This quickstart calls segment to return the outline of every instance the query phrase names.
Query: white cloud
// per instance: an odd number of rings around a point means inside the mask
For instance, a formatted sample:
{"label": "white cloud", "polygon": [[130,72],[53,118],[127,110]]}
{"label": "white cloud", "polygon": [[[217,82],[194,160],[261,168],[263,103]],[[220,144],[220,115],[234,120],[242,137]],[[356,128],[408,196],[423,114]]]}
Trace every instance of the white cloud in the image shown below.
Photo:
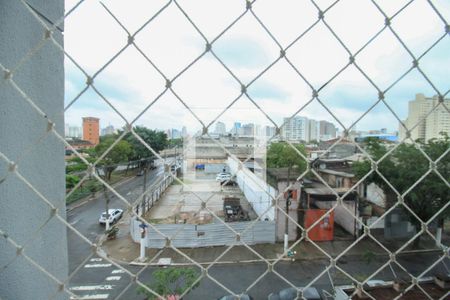
{"label": "white cloud", "polygon": [[[97,1],[85,1],[65,21],[65,48],[90,75],[96,72],[127,43],[127,34]],[[165,89],[165,79],[131,45],[95,79],[95,85],[130,122]],[[136,43],[170,80],[205,50],[205,42],[173,2],[157,18],[136,35]],[[173,82],[173,89],[206,124],[214,120],[227,105],[240,94],[241,87],[209,52]],[[249,12],[213,44],[213,50],[242,82],[247,84],[279,56],[279,48]],[[318,25],[287,50],[287,57],[317,89],[348,62],[349,55],[323,24]],[[258,79],[248,91],[259,106],[279,124],[283,117],[291,115],[311,98],[312,91],[285,61],[281,60]],[[370,1],[348,0],[339,2],[325,14],[325,19],[353,52],[360,48],[376,31],[384,27],[384,17]],[[347,126],[357,119],[373,102],[377,92],[357,70],[343,72],[320,93],[321,99]],[[262,0],[253,3],[253,10],[280,42],[284,48],[317,19],[318,11],[312,4],[299,1],[278,2]],[[396,79],[411,65],[412,60],[387,29],[376,40],[358,55],[356,61],[382,90]],[[420,53],[445,32],[443,24],[426,1],[417,0],[392,20],[393,27],[415,53]],[[245,10],[245,3],[240,1],[179,1],[180,5],[210,41]],[[152,128],[180,128],[185,124],[191,131],[201,127],[195,119],[169,91],[136,122]],[[115,0],[103,2],[132,34],[169,1],[123,1]],[[92,93],[66,111],[66,122],[80,124],[82,116],[92,115],[100,117],[104,126],[110,123],[118,127],[124,123],[109,107],[104,113],[102,101]],[[248,99],[242,98],[220,118],[229,126],[235,121],[248,122],[257,120],[262,123],[269,123]],[[394,130],[398,127],[395,119],[371,113],[357,125],[358,129],[377,129],[382,125]],[[66,89],[68,97],[72,97],[84,87],[85,78],[79,77],[75,67],[67,63]],[[313,118],[334,120],[323,108],[312,105],[299,114]],[[390,17],[408,1],[385,1],[376,1]],[[413,98],[415,93],[423,91],[414,89],[414,82],[410,82],[402,92],[402,107],[407,107],[407,100]],[[435,3],[445,16],[449,16],[450,4],[444,0]],[[433,72],[439,61],[430,56],[427,72]],[[333,1],[316,1],[324,11]],[[440,83],[438,87],[449,90],[448,84]],[[90,96],[97,106],[87,105]],[[67,1],[68,10],[76,1]],[[371,97],[366,97],[364,91],[370,90]],[[347,90],[345,95],[337,93]]]}

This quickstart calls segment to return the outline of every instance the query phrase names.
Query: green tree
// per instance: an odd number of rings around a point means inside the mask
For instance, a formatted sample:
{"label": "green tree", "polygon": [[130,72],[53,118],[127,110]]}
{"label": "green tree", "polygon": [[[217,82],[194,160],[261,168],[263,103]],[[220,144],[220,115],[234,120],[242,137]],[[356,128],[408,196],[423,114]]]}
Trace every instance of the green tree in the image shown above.
{"label": "green tree", "polygon": [[[191,289],[195,289],[200,284],[195,282],[198,278],[199,274],[194,268],[190,267],[183,267],[179,268],[175,267],[171,267],[167,268],[159,269],[153,272],[152,277],[154,282],[146,285],[151,289],[160,295],[166,297],[170,296],[174,296],[183,294],[186,290]],[[137,290],[138,294],[144,294],[149,300],[158,299],[158,297],[154,295],[144,288],[140,286]]]}
{"label": "green tree", "polygon": [[[75,172],[79,172],[84,171],[86,170],[88,166],[78,157],[75,156],[67,161],[68,165],[66,167],[66,174],[69,174]],[[91,157],[87,157],[86,160],[91,163],[95,161],[95,158]]]}
{"label": "green tree", "polygon": [[81,179],[77,176],[73,175],[66,175],[66,189],[70,189],[74,187],[80,180]]}
{"label": "green tree", "polygon": [[172,148],[176,146],[178,147],[182,147],[183,145],[183,139],[181,138],[175,138],[177,139],[172,139],[168,141],[168,145],[166,145],[170,148]]}
{"label": "green tree", "polygon": [[[428,160],[414,144],[402,144],[392,153],[383,159],[378,165],[378,170],[392,185],[400,194],[405,192],[429,170],[431,164]],[[445,182],[433,172],[429,174],[404,197],[405,202],[415,213],[422,221],[427,221],[447,203],[450,198],[450,190]],[[450,140],[448,136],[443,134],[441,139],[433,139],[425,143],[417,141],[419,147],[434,161],[440,157],[450,146]],[[397,200],[397,195],[382,177],[373,172],[366,180],[368,183],[375,182],[385,193],[388,207],[394,205]],[[365,148],[372,158],[376,161],[389,151],[378,139],[368,139],[365,143]],[[437,164],[436,168],[445,180],[450,180],[450,155],[446,155]],[[371,163],[367,160],[354,163],[353,168],[357,177],[361,178],[367,174],[371,169]],[[419,231],[422,223],[409,213],[411,223],[415,225],[416,229]],[[439,215],[439,223],[442,224],[443,219],[450,215],[450,208]]]}
{"label": "green tree", "polygon": [[296,168],[302,173],[306,168],[306,161],[300,156],[299,152],[306,156],[306,152],[303,144],[298,144],[294,145],[295,149],[287,143],[283,142],[279,142],[270,144],[267,151],[267,166],[270,168],[281,168],[285,167]]}
{"label": "green tree", "polygon": [[[167,136],[165,132],[153,130],[142,126],[137,126],[132,129],[155,151],[158,152],[166,148],[168,144]],[[132,134],[131,133],[127,133],[124,138],[132,147],[134,151],[132,159],[135,160],[153,157],[153,153]]]}
{"label": "green tree", "polygon": [[[106,180],[110,180],[112,172],[117,168],[117,164],[121,163],[128,162],[133,155],[133,149],[131,145],[125,140],[121,140],[113,147],[101,161],[99,165],[104,169],[105,175]],[[95,157],[99,157],[114,143],[116,138],[112,136],[104,139],[95,147]]]}

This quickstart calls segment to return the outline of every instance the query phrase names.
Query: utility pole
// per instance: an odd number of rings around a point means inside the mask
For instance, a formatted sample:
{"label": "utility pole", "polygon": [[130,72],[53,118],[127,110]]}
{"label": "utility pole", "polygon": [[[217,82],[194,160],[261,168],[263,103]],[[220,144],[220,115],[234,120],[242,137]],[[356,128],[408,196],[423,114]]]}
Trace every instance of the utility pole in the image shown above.
{"label": "utility pole", "polygon": [[[288,250],[288,246],[289,234],[288,227],[289,217],[288,219],[289,212],[289,208],[291,196],[291,192],[288,188],[286,200],[286,205],[285,210],[286,208],[285,225],[284,244],[284,250],[285,252]],[[289,188],[290,184],[290,171],[291,167],[289,165],[288,170],[288,183],[287,185]]]}
{"label": "utility pole", "polygon": [[[104,196],[105,198],[106,214],[105,231],[108,231],[110,226],[109,221],[109,207],[108,209],[109,203],[109,197],[106,186],[107,185],[103,185]],[[107,181],[107,175],[106,177],[107,168],[105,165],[103,168],[104,178],[104,180]]]}
{"label": "utility pole", "polygon": [[145,161],[144,166],[144,172],[143,181],[144,179],[143,186],[143,198],[141,206],[141,209],[139,211],[139,215],[140,217],[143,213],[144,208],[145,206],[145,202],[147,197],[146,192],[147,174],[148,170],[147,163],[147,161]]}
{"label": "utility pole", "polygon": [[140,245],[140,253],[139,260],[141,261],[145,261],[146,258],[145,255],[146,242],[145,244],[146,237],[146,233],[148,225],[147,225],[143,222],[139,225],[141,234]]}

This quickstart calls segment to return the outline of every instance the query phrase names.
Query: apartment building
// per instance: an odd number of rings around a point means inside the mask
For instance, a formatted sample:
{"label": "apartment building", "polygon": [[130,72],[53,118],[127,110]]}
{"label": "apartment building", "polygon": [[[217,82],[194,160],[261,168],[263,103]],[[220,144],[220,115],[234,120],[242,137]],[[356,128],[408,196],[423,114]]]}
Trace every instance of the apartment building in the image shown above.
{"label": "apartment building", "polygon": [[[409,102],[408,107],[408,116],[403,122],[408,129],[415,128],[410,131],[412,141],[413,140],[420,139],[427,141],[433,138],[437,138],[440,136],[440,132],[445,132],[450,134],[450,114],[445,107],[450,108],[450,99],[444,99],[443,104],[437,105],[439,104],[439,100],[438,96],[428,97],[420,93],[416,95],[415,99]],[[399,128],[399,135],[401,141],[406,137],[406,131],[400,123]]]}

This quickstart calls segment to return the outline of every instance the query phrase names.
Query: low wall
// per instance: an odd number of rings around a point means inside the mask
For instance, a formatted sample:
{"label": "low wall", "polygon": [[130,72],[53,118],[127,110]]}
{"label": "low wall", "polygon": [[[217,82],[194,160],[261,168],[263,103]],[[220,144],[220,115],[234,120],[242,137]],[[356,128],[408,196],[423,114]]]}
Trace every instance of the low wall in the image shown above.
{"label": "low wall", "polygon": [[144,214],[151,209],[154,205],[162,196],[164,192],[170,185],[174,180],[172,176],[165,176],[163,175],[152,185],[148,188],[145,194],[146,197],[142,197],[134,206],[134,209],[137,214],[140,215]]}
{"label": "low wall", "polygon": [[[170,237],[176,236],[172,240],[172,246],[179,248],[189,248],[231,245],[236,242],[236,235],[222,223],[217,223],[213,224],[196,225],[190,224],[157,224],[153,225],[157,230]],[[241,240],[249,245],[261,243],[275,243],[275,222],[269,221],[258,221],[241,236]],[[146,247],[161,249],[165,247],[166,243],[165,238],[152,228],[150,226],[147,232]],[[134,241],[140,243],[140,229],[139,227],[140,221],[132,218],[130,222],[130,232]],[[247,222],[238,222],[226,223],[237,232],[242,232],[254,222],[249,221]]]}
{"label": "low wall", "polygon": [[247,200],[261,220],[265,220],[274,221],[275,218],[274,207],[269,208],[272,203],[272,199],[276,197],[277,193],[275,189],[269,185],[263,180],[246,168],[244,168],[238,171],[239,163],[234,159],[229,156],[227,162],[230,168],[232,174],[236,174],[236,180],[241,190],[244,194]]}

